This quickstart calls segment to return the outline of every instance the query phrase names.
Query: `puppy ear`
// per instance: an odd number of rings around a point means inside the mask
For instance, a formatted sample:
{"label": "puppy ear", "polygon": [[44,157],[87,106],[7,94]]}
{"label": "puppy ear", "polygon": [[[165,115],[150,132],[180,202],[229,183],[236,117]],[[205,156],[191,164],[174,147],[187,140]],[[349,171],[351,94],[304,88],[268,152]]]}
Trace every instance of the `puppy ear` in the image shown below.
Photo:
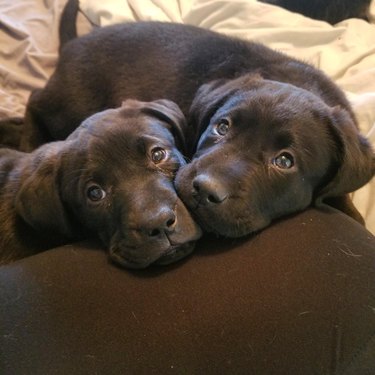
{"label": "puppy ear", "polygon": [[69,223],[68,218],[60,197],[59,169],[61,157],[56,152],[56,144],[51,151],[52,145],[45,145],[29,155],[30,159],[29,167],[24,170],[28,175],[21,184],[21,186],[15,198],[15,210],[28,224],[36,230],[46,232],[51,235],[58,234],[68,238],[72,237],[72,230]]}
{"label": "puppy ear", "polygon": [[181,150],[185,151],[185,143],[186,121],[185,117],[178,105],[172,101],[166,99],[162,99],[149,102],[144,102],[132,99],[128,99],[130,100],[126,100],[122,103],[122,107],[138,107],[141,111],[141,112],[152,116],[157,118],[167,124],[170,131],[174,137],[176,142],[176,146]]}
{"label": "puppy ear", "polygon": [[375,172],[375,154],[366,138],[360,135],[356,125],[348,112],[340,107],[334,107],[332,110],[332,117],[329,125],[338,146],[339,153],[337,162],[339,167],[332,179],[319,191],[316,203],[321,203],[324,198],[341,196],[354,191],[361,187],[371,180]]}

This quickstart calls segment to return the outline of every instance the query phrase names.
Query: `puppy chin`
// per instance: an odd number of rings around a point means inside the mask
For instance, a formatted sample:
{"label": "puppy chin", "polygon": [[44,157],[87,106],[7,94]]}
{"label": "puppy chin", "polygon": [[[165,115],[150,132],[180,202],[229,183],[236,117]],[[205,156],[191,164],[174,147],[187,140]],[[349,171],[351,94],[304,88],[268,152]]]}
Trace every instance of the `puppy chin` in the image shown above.
{"label": "puppy chin", "polygon": [[176,262],[181,260],[190,255],[193,251],[195,247],[196,242],[194,241],[178,246],[172,246],[170,250],[164,255],[159,258],[159,259],[155,261],[155,264],[160,265],[168,265]]}
{"label": "puppy chin", "polygon": [[[122,267],[130,269],[144,269],[154,264],[159,265],[168,265],[181,260],[191,254],[195,247],[195,241],[194,241],[180,245],[172,245],[163,251],[155,250],[153,255],[134,257],[128,253],[134,253],[134,248],[127,249],[111,248],[109,254],[110,259],[116,264]],[[149,248],[145,251],[148,253],[150,252]],[[141,254],[143,249],[138,249]]]}
{"label": "puppy chin", "polygon": [[116,265],[129,269],[144,269],[146,268],[152,264],[154,260],[144,259],[135,259],[127,258],[127,257],[123,255],[123,252],[116,250],[112,250],[112,248],[109,252],[109,257],[113,263],[114,262]]}
{"label": "puppy chin", "polygon": [[198,207],[193,215],[204,231],[212,233],[216,235],[231,238],[238,238],[257,233],[269,225],[271,221],[270,219],[263,217],[253,217],[244,215],[244,219],[232,217],[231,215],[227,216],[218,212],[213,213],[203,207]]}

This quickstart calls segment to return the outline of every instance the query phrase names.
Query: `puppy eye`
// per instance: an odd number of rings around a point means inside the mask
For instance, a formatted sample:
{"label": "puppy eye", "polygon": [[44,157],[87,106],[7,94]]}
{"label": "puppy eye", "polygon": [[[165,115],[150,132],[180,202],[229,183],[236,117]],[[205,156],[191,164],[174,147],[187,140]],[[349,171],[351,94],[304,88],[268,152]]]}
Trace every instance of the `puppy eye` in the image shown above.
{"label": "puppy eye", "polygon": [[230,123],[228,119],[224,118],[223,118],[218,121],[219,122],[215,125],[215,129],[214,127],[216,133],[221,136],[225,136],[228,132],[230,127]]}
{"label": "puppy eye", "polygon": [[277,167],[280,169],[289,169],[293,167],[294,165],[294,160],[293,156],[289,153],[288,152],[284,152],[282,153],[273,159],[272,163]]}
{"label": "puppy eye", "polygon": [[167,154],[168,155],[166,150],[160,147],[156,147],[151,150],[151,158],[154,163],[157,164],[161,162],[167,158]]}
{"label": "puppy eye", "polygon": [[96,202],[102,200],[106,197],[106,192],[98,185],[93,184],[88,187],[86,192],[87,196],[91,201]]}

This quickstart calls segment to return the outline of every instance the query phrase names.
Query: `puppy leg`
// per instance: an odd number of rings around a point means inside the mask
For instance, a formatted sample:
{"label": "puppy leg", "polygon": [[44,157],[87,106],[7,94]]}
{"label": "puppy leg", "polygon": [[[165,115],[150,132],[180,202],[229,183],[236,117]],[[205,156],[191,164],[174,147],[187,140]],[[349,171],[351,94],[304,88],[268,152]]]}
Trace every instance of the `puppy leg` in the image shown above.
{"label": "puppy leg", "polygon": [[3,148],[3,147],[10,148],[18,149],[19,147],[24,120],[23,118],[19,117],[10,118],[6,119],[0,121],[0,147]]}
{"label": "puppy leg", "polygon": [[24,152],[30,152],[36,149],[40,146],[52,140],[47,131],[45,127],[43,119],[46,113],[39,114],[41,108],[49,108],[47,103],[41,103],[41,97],[43,93],[43,90],[36,90],[31,93],[29,100],[27,104],[21,138],[20,140],[19,149]]}

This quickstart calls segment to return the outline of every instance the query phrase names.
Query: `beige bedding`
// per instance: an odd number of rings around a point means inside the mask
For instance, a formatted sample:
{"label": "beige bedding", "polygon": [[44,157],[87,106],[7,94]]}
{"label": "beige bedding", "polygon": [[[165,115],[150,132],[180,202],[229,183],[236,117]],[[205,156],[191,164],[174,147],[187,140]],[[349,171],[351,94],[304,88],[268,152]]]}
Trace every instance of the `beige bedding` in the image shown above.
{"label": "beige bedding", "polygon": [[[110,0],[103,2],[91,0],[81,0],[81,12],[78,23],[80,34],[88,32],[92,28],[91,22],[101,26],[118,22],[140,20],[161,20],[188,23],[244,38],[260,41],[270,46],[307,61],[322,69],[344,90],[352,104],[358,118],[362,133],[368,136],[375,146],[375,25],[354,19],[332,26],[324,22],[312,20],[276,7],[252,0]],[[1,0],[0,5],[0,118],[23,115],[28,96],[33,89],[42,87],[53,71],[57,60],[58,38],[58,23],[65,0]],[[365,218],[369,230],[375,234],[375,179],[354,194],[354,202]],[[371,6],[375,14],[375,0]]]}

